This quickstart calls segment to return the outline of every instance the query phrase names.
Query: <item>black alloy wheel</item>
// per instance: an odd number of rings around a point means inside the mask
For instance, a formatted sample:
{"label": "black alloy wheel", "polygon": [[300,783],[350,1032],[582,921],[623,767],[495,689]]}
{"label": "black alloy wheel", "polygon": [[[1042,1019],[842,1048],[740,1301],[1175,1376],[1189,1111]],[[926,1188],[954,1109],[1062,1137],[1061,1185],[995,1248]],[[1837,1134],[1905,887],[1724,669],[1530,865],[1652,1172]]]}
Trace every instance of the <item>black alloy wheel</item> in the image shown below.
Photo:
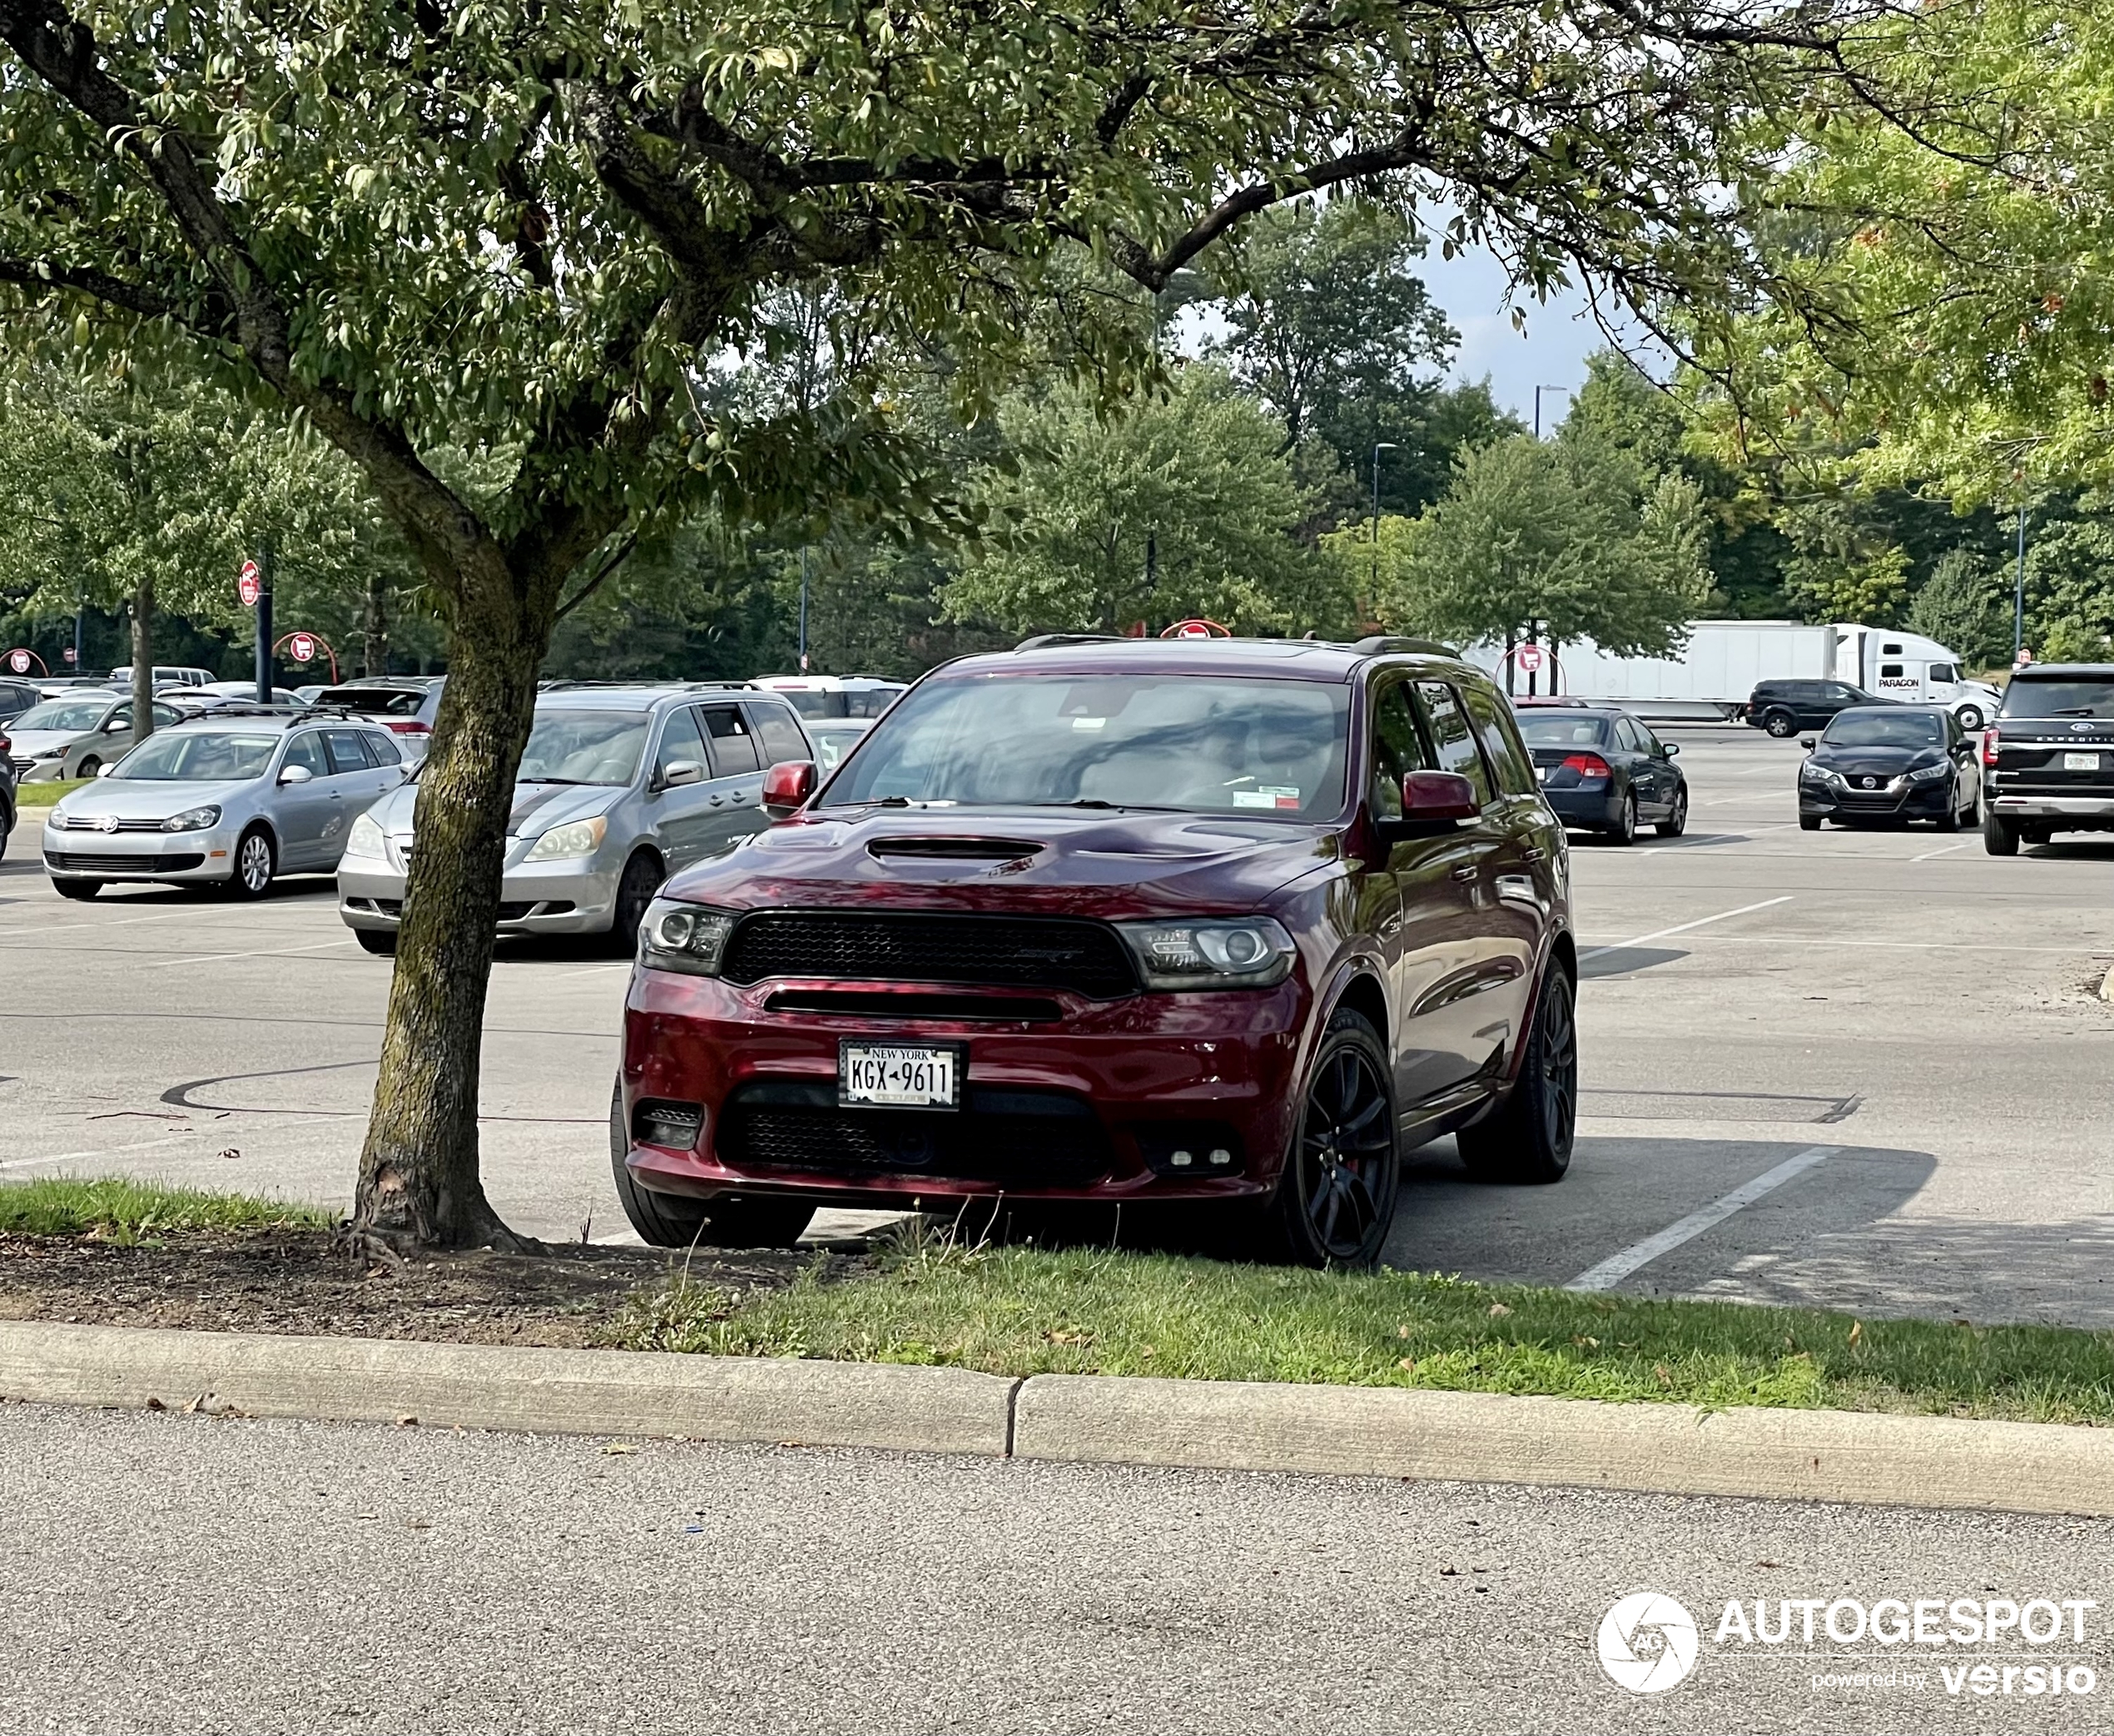
{"label": "black alloy wheel", "polygon": [[1794,714],[1788,711],[1779,708],[1766,712],[1764,720],[1764,727],[1767,733],[1773,737],[1779,739],[1788,738],[1794,733],[1798,726]]}
{"label": "black alloy wheel", "polygon": [[1638,804],[1635,790],[1625,792],[1616,822],[1605,834],[1611,845],[1626,847],[1635,841],[1639,823]]}
{"label": "black alloy wheel", "polygon": [[641,850],[631,857],[623,870],[614,902],[609,940],[612,954],[628,957],[636,952],[638,943],[638,930],[656,891],[667,876],[660,859],[651,851]]}
{"label": "black alloy wheel", "polygon": [[1673,806],[1667,819],[1656,823],[1655,830],[1660,836],[1666,838],[1680,837],[1685,832],[1688,819],[1690,802],[1688,791],[1684,782],[1677,790]]}
{"label": "black alloy wheel", "polygon": [[1280,1250],[1298,1264],[1362,1269],[1375,1263],[1392,1225],[1401,1174],[1396,1119],[1387,1053],[1371,1024],[1356,1011],[1340,1010],[1332,1017],[1313,1063],[1277,1198]]}
{"label": "black alloy wheel", "polygon": [[1492,1114],[1457,1134],[1456,1143],[1465,1165],[1478,1178],[1513,1183],[1546,1184],[1560,1181],[1570,1166],[1575,1138],[1578,1097],[1578,1062],[1574,985],[1563,965],[1552,960],[1546,972],[1517,1078],[1507,1098]]}

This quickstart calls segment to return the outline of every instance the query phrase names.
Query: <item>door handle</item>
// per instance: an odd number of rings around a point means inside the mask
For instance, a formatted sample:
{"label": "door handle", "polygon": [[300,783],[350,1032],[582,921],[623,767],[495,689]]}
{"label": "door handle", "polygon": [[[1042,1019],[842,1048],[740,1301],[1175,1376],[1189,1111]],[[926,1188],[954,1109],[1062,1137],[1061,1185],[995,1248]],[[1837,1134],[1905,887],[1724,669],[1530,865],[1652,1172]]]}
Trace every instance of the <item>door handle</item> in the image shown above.
{"label": "door handle", "polygon": [[1479,869],[1471,864],[1451,870],[1450,877],[1457,882],[1471,882],[1478,877]]}
{"label": "door handle", "polygon": [[1538,863],[1546,859],[1547,851],[1541,846],[1529,846],[1522,852],[1522,860],[1530,864]]}

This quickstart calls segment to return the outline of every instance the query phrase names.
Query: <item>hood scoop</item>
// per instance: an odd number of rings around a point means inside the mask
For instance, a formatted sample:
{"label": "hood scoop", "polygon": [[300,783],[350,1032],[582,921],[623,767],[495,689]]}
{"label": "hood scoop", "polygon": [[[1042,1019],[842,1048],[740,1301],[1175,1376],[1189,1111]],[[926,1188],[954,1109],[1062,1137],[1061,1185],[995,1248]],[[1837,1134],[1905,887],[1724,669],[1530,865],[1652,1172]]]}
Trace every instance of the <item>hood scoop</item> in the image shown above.
{"label": "hood scoop", "polygon": [[923,861],[975,862],[1012,861],[1035,856],[1046,846],[1040,841],[1000,838],[954,836],[896,836],[876,837],[866,845],[869,855],[879,861],[905,858]]}

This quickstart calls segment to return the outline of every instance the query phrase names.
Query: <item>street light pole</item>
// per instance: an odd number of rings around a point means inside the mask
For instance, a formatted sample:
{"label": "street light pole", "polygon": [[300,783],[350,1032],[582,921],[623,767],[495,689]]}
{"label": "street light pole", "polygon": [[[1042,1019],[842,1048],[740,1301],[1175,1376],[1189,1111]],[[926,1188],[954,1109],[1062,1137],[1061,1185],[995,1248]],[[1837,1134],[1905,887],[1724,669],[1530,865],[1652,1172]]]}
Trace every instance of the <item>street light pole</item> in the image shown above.
{"label": "street light pole", "polygon": [[809,665],[808,642],[809,581],[810,550],[805,546],[801,549],[798,628],[798,669],[803,676],[807,672]]}
{"label": "street light pole", "polygon": [[1541,437],[1541,396],[1544,392],[1567,392],[1569,389],[1560,385],[1546,385],[1537,384],[1534,389],[1534,437],[1538,441]]}
{"label": "street light pole", "polygon": [[2022,498],[2017,509],[2017,554],[2015,582],[2014,614],[2014,649],[2013,668],[2018,667],[2023,648],[2023,593],[2025,571],[2027,508]]}
{"label": "street light pole", "polygon": [[1373,599],[1377,599],[1378,569],[1377,547],[1377,526],[1379,513],[1380,454],[1384,450],[1398,449],[1397,443],[1376,442],[1372,450],[1372,585]]}

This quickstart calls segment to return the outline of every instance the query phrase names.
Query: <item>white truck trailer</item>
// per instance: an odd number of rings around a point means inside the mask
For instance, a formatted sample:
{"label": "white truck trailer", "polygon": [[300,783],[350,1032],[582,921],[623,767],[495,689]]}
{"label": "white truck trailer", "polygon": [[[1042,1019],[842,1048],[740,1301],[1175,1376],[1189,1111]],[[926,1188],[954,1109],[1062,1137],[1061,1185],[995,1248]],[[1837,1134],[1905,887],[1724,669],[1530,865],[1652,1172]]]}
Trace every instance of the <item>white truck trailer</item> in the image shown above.
{"label": "white truck trailer", "polygon": [[[1531,685],[1538,692],[1619,704],[1643,717],[1669,722],[1729,720],[1741,717],[1754,686],[1765,680],[1839,680],[1890,699],[1947,704],[1967,728],[1978,728],[1993,711],[1998,690],[1964,678],[1958,656],[1935,641],[1912,633],[1851,623],[1815,625],[1785,621],[1695,621],[1679,655],[1670,657],[1626,657],[1603,652],[1589,640],[1544,649],[1544,661]],[[1472,648],[1470,658],[1505,680],[1503,647],[1486,644]],[[1509,685],[1516,696],[1529,692],[1530,679],[1515,668]]]}

